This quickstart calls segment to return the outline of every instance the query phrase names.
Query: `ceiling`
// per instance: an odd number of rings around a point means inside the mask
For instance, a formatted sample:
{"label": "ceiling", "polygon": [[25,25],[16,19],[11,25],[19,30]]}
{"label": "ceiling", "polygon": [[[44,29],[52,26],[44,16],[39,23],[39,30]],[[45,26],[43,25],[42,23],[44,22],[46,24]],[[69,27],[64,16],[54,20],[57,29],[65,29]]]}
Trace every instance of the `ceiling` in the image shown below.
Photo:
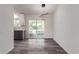
{"label": "ceiling", "polygon": [[47,13],[52,14],[56,6],[55,4],[46,4],[46,7],[41,7],[41,4],[16,4],[15,6],[14,4],[15,12],[17,12],[27,14],[40,14]]}

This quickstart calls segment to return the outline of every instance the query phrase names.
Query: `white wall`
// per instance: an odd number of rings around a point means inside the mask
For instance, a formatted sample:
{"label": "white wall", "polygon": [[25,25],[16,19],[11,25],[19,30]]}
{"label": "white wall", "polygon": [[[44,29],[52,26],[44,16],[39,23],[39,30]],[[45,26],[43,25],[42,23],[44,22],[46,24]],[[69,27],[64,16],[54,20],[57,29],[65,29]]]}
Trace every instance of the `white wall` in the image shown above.
{"label": "white wall", "polygon": [[14,47],[13,34],[13,6],[11,5],[0,5],[0,54],[7,53]]}
{"label": "white wall", "polygon": [[48,17],[48,18],[45,22],[45,33],[44,37],[47,38],[53,38],[53,36],[54,26],[52,25],[54,25],[53,21],[53,17],[51,13]]}
{"label": "white wall", "polygon": [[59,5],[56,11],[54,18],[55,23],[54,24],[54,40],[60,44],[60,46],[61,46],[69,53],[79,53],[79,5]]}
{"label": "white wall", "polygon": [[[53,19],[51,14],[50,16],[49,14],[48,19],[45,20],[45,33],[43,38],[53,38],[53,32],[52,34],[53,30],[53,25],[52,27],[53,23]],[[27,29],[26,34],[27,35],[26,38],[28,38],[28,32],[27,34],[28,30],[28,20],[32,19],[30,20],[34,19],[38,19],[39,21],[39,15],[32,14],[28,15],[25,15],[26,25],[26,31]]]}

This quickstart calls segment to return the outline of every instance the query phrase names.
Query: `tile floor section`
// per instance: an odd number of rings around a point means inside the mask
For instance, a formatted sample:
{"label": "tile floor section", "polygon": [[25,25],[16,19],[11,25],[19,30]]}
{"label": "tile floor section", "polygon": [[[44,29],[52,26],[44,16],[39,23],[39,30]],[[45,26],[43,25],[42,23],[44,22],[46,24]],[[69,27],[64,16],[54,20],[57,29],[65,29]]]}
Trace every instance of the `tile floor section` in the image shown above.
{"label": "tile floor section", "polygon": [[13,50],[8,53],[10,54],[67,54],[67,52],[60,47],[53,39],[27,39],[23,40],[15,40],[14,49]]}

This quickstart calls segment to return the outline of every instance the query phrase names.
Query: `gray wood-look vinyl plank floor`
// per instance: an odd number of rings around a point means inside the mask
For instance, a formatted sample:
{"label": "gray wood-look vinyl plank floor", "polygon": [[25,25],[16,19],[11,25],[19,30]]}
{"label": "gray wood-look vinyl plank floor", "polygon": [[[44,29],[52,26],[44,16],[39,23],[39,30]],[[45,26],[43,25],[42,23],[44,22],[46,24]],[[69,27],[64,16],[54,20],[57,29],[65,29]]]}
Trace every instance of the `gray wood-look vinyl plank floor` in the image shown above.
{"label": "gray wood-look vinyl plank floor", "polygon": [[10,54],[67,54],[67,52],[61,47],[52,39],[26,39],[24,40],[15,40],[14,45],[14,49],[13,50],[8,53]]}

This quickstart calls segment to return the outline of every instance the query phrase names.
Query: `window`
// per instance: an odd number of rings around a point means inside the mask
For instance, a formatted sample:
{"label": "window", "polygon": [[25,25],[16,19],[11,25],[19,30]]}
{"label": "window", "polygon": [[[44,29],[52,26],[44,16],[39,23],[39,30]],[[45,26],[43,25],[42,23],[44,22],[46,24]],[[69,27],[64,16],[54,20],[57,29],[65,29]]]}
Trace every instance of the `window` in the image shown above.
{"label": "window", "polygon": [[14,14],[14,27],[20,27],[20,21],[18,15]]}
{"label": "window", "polygon": [[44,34],[44,20],[29,20],[29,34],[33,34],[42,35]]}

